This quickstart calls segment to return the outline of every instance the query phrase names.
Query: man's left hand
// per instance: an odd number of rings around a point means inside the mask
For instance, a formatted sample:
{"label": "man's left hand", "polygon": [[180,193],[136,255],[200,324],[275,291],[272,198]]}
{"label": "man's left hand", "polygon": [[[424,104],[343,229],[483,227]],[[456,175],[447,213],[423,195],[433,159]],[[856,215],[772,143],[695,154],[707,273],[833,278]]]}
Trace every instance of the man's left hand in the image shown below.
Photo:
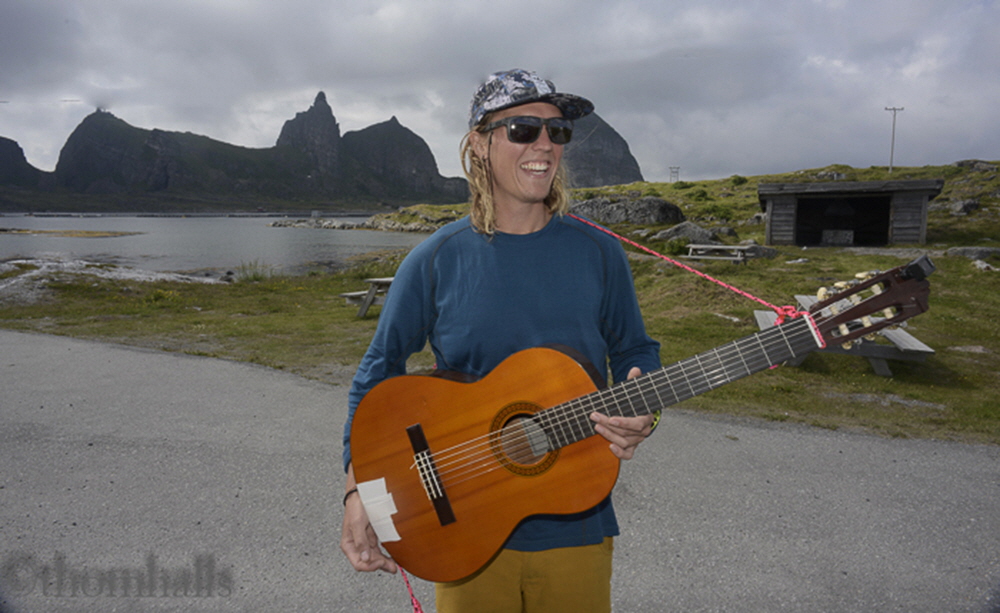
{"label": "man's left hand", "polygon": [[[608,416],[594,411],[590,416],[591,420],[595,422],[595,431],[611,443],[610,448],[613,454],[621,460],[631,460],[638,446],[651,432],[654,419],[653,415],[649,415],[634,417]],[[633,379],[641,374],[640,368],[632,368],[628,375],[628,379]]]}

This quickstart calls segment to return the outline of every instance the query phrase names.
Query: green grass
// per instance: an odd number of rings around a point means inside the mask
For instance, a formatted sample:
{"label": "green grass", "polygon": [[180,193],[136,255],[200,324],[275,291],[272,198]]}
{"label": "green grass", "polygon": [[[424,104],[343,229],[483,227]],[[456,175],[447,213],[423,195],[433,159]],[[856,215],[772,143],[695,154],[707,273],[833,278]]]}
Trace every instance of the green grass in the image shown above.
{"label": "green grass", "polygon": [[249,262],[242,262],[237,268],[235,272],[236,281],[241,282],[259,282],[269,279],[273,274],[273,269],[257,260]]}
{"label": "green grass", "polygon": [[[243,280],[230,284],[115,282],[85,275],[49,278],[46,298],[31,305],[0,303],[0,327],[82,337],[257,363],[333,383],[347,384],[374,331],[379,307],[362,320],[338,293],[364,289],[364,278],[393,275],[403,254],[383,252],[363,260],[347,271],[291,277],[273,275],[257,263],[248,264]],[[1000,409],[996,401],[1000,370],[1000,273],[980,272],[964,257],[934,256],[938,270],[931,278],[931,310],[909,321],[907,330],[937,351],[923,363],[890,362],[893,378],[878,377],[863,357],[812,353],[800,367],[785,366],[754,375],[683,403],[680,408],[807,424],[825,428],[869,431],[892,437],[923,437],[1000,444]],[[662,342],[662,359],[666,365],[756,332],[752,311],[764,307],[654,258],[640,255],[633,260],[636,287],[650,334]],[[792,304],[794,294],[808,294],[860,271],[895,267],[907,261],[891,255],[860,255],[843,249],[781,247],[776,259],[756,259],[739,266],[723,262],[699,263],[701,270],[777,305]],[[892,178],[942,176],[949,180],[941,199],[979,198],[981,210],[964,218],[937,211],[930,214],[929,245],[912,247],[941,251],[951,246],[993,244],[990,237],[1000,237],[1000,186],[994,174],[940,167],[933,169],[897,169]],[[673,184],[640,184],[616,188],[622,191],[686,193],[695,188],[706,190],[705,209],[683,200],[690,219],[721,218],[723,204],[736,221],[757,213],[756,185],[801,175],[797,173],[782,178],[736,177],[674,189]],[[741,238],[763,239],[763,226],[738,226]],[[411,361],[414,368],[428,368],[433,359],[426,351]],[[407,213],[425,220],[435,211],[422,209]],[[870,180],[876,170],[858,171],[856,180]],[[5,274],[8,279],[32,271],[20,269]],[[652,243],[651,247],[664,251],[669,245]]]}
{"label": "green grass", "polygon": [[[938,269],[931,278],[931,310],[907,322],[907,330],[937,351],[923,363],[890,362],[893,378],[876,376],[866,359],[858,357],[813,352],[800,367],[784,367],[763,372],[686,402],[686,408],[800,422],[831,428],[860,428],[895,436],[932,437],[1000,443],[1000,408],[996,404],[996,390],[1000,379],[1000,273],[979,273],[966,258],[940,257],[935,260]],[[650,333],[663,343],[662,356],[665,363],[675,362],[757,331],[752,310],[765,308],[680,270],[651,262],[638,265],[637,286]],[[809,262],[789,265],[790,254],[772,260],[753,260],[743,267],[720,262],[699,267],[704,271],[780,306],[793,303],[793,294],[811,294],[835,280],[850,279],[855,272],[874,268],[887,269],[906,262],[894,257],[855,256],[837,249],[809,250]],[[969,353],[968,347],[981,347],[988,353]]]}
{"label": "green grass", "polygon": [[74,336],[256,363],[336,383],[347,380],[363,354],[377,322],[377,317],[356,318],[357,307],[348,307],[338,293],[362,288],[364,277],[392,275],[403,254],[384,255],[337,275],[281,276],[251,272],[242,280],[229,284],[215,284],[110,280],[88,275],[65,276],[47,281],[48,298],[33,304],[8,304],[0,306],[0,327]]}

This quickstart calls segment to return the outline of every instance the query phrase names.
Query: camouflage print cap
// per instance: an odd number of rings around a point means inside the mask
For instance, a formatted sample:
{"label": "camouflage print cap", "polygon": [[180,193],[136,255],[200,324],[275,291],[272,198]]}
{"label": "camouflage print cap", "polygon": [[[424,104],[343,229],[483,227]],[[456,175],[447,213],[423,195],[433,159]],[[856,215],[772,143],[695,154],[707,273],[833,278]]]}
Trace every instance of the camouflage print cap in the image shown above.
{"label": "camouflage print cap", "polygon": [[566,119],[574,120],[579,119],[593,112],[594,106],[589,100],[572,94],[557,93],[554,85],[551,81],[540,78],[535,72],[519,69],[493,73],[479,88],[471,101],[469,123],[470,130],[478,125],[487,114],[519,105],[535,102],[546,102],[554,105],[560,109]]}

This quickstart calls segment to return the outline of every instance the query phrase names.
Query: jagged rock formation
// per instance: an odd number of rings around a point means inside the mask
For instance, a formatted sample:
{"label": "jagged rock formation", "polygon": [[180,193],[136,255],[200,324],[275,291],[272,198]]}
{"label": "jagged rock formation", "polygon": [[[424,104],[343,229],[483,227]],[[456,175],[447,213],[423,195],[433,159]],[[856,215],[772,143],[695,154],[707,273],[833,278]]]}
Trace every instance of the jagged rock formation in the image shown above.
{"label": "jagged rock formation", "polygon": [[662,240],[666,241],[682,239],[686,240],[690,243],[699,244],[708,244],[719,243],[718,238],[715,233],[689,221],[685,221],[677,225],[668,229],[659,232],[651,237],[651,240]]}
{"label": "jagged rock formation", "polygon": [[320,176],[336,181],[339,169],[341,136],[339,126],[328,103],[324,92],[319,92],[312,106],[307,111],[297,113],[295,117],[285,122],[276,143],[276,147],[289,147],[305,153]]}
{"label": "jagged rock formation", "polygon": [[677,224],[687,219],[679,207],[660,198],[654,197],[646,197],[631,199],[613,200],[607,197],[600,197],[575,203],[570,208],[571,213],[583,216],[603,224],[613,224],[628,223],[638,225],[654,225]]}
{"label": "jagged rock formation", "polygon": [[628,144],[614,129],[595,113],[575,121],[573,138],[565,149],[564,158],[569,170],[571,186],[579,188],[626,184],[643,180],[639,165],[630,152]]}
{"label": "jagged rock formation", "polygon": [[[363,204],[421,202],[446,203],[464,201],[469,193],[464,178],[441,177],[432,152],[422,138],[399,123],[397,117],[361,130],[343,134],[324,93],[319,92],[310,108],[285,122],[274,147],[262,149],[240,147],[195,134],[137,128],[101,109],[86,117],[66,140],[54,172],[47,173],[30,166],[16,141],[0,138],[0,186],[73,194],[115,195],[124,204],[142,195],[149,203],[172,200],[252,203],[289,202],[319,208],[334,202]],[[596,115],[577,122],[577,131],[565,154],[577,187],[589,187],[642,181],[640,171],[623,138]]]}
{"label": "jagged rock formation", "polygon": [[998,166],[992,163],[975,159],[971,159],[969,160],[964,160],[956,162],[953,165],[960,168],[965,168],[980,172],[997,172]]}
{"label": "jagged rock formation", "polygon": [[99,110],[84,119],[69,137],[60,154],[54,174],[56,186],[72,192],[98,194],[166,192],[214,194],[255,194],[276,197],[293,197],[310,190],[307,178],[311,170],[304,152],[276,149],[255,150],[227,144],[199,135],[136,128],[107,112]]}
{"label": "jagged rock formation", "polygon": [[20,187],[38,187],[42,172],[29,164],[22,149],[16,141],[0,136],[0,185],[10,185]]}
{"label": "jagged rock formation", "polygon": [[396,201],[462,202],[468,192],[463,179],[446,179],[439,174],[433,155],[424,141],[394,119],[360,131],[343,135],[323,92],[318,94],[312,106],[285,123],[274,148],[254,149],[235,146],[198,135],[137,128],[101,109],[85,118],[68,139],[61,152],[54,175],[55,187],[70,192],[92,194],[202,194],[220,197],[237,196],[244,200],[263,198],[310,202],[345,200],[356,202]]}

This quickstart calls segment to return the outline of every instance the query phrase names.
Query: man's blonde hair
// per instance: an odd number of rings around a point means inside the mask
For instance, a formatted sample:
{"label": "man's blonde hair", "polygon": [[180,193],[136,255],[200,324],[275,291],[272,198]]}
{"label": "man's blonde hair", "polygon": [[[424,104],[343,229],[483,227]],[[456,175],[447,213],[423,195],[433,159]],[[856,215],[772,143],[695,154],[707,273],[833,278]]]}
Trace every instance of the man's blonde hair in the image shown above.
{"label": "man's blonde hair", "polygon": [[[471,222],[475,230],[481,233],[492,235],[496,230],[496,214],[492,190],[492,170],[489,160],[480,157],[476,154],[470,137],[474,131],[481,131],[481,127],[490,123],[492,115],[487,115],[475,129],[466,134],[461,143],[460,149],[461,163],[469,185],[471,208]],[[549,212],[558,215],[567,214],[571,202],[567,184],[567,176],[563,163],[559,164],[550,191],[544,202]]]}

